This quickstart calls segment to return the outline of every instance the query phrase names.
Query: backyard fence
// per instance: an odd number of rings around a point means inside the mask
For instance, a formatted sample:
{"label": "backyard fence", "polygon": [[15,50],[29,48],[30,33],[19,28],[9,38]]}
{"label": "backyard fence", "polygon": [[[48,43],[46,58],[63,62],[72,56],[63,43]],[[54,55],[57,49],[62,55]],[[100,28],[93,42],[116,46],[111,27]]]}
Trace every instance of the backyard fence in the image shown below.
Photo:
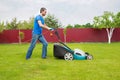
{"label": "backyard fence", "polygon": [[[58,29],[58,31],[60,35],[62,41],[71,42],[106,42],[108,41],[107,34],[106,30],[105,29],[101,29],[85,28],[69,28],[71,29],[67,29],[66,32],[67,33],[64,33],[64,29]],[[1,33],[0,34],[0,43],[17,43],[21,42],[23,43],[30,42],[31,40],[32,34],[32,30],[5,30]],[[54,31],[52,32],[51,32],[47,30],[43,30],[43,34],[49,43],[50,42],[58,42],[58,40],[55,34],[54,35]],[[116,28],[113,34],[112,39],[111,41],[114,42],[120,42],[120,28]]]}

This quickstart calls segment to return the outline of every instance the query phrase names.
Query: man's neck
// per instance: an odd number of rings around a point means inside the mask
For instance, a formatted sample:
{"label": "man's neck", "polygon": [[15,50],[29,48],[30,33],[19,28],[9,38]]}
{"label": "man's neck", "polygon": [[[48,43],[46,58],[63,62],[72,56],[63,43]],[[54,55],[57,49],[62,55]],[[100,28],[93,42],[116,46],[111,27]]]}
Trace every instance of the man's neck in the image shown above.
{"label": "man's neck", "polygon": [[43,17],[41,13],[39,14]]}

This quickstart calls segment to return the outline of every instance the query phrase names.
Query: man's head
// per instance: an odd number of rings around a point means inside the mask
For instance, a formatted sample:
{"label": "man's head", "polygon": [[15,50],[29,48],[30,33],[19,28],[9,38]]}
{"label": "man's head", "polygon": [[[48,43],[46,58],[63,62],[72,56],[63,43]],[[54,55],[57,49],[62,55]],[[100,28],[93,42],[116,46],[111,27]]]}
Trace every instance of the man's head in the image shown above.
{"label": "man's head", "polygon": [[47,9],[43,7],[40,9],[40,14],[43,16],[45,16],[47,12]]}

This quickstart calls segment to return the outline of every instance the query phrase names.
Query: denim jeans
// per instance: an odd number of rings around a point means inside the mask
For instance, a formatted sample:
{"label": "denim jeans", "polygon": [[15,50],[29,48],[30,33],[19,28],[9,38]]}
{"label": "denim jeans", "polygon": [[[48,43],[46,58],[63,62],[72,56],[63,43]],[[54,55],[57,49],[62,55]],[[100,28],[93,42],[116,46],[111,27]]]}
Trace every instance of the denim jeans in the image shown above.
{"label": "denim jeans", "polygon": [[26,59],[29,59],[31,57],[32,53],[38,39],[43,45],[42,48],[42,58],[46,58],[47,54],[47,46],[48,44],[46,40],[42,34],[38,35],[39,34],[34,34],[33,32],[32,36],[32,40],[29,48],[26,55]]}

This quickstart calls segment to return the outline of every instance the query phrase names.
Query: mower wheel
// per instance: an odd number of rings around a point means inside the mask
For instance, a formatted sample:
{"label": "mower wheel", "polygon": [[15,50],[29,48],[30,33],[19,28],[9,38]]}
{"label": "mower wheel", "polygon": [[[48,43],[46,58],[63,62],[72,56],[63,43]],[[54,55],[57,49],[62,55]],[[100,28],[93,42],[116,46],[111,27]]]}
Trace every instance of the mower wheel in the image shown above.
{"label": "mower wheel", "polygon": [[93,58],[93,56],[91,55],[87,55],[87,60],[92,60]]}
{"label": "mower wheel", "polygon": [[67,60],[73,60],[73,55],[71,53],[67,52],[64,56],[64,59]]}

